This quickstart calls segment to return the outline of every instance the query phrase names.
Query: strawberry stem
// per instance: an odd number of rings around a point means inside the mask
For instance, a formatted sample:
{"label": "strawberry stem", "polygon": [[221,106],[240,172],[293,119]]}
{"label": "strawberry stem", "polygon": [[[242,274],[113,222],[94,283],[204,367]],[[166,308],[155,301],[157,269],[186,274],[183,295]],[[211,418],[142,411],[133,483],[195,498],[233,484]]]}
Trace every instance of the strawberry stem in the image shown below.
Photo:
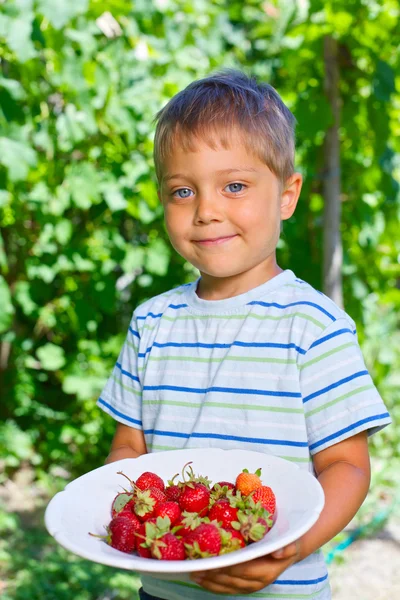
{"label": "strawberry stem", "polygon": [[186,479],[185,474],[186,476],[185,469],[187,466],[192,464],[193,462],[194,461],[190,461],[188,462],[183,466],[182,473],[183,482],[186,483]]}
{"label": "strawberry stem", "polygon": [[104,535],[94,534],[90,532],[88,532],[90,536],[95,537],[102,539],[107,539],[108,537],[108,535]]}
{"label": "strawberry stem", "polygon": [[126,474],[121,471],[118,471],[117,474],[119,474],[125,477],[130,483],[133,489],[135,489],[135,482],[129,478]]}

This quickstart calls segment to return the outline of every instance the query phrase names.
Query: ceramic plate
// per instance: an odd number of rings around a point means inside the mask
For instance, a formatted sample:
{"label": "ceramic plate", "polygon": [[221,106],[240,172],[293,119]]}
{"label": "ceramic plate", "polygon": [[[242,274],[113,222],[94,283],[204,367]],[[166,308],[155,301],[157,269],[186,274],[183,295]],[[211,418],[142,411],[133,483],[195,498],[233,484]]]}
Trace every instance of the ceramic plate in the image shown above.
{"label": "ceramic plate", "polygon": [[[298,539],[316,522],[324,504],[323,490],[316,478],[293,463],[271,455],[250,451],[208,448],[204,449],[186,449],[148,454],[135,459],[125,459],[98,468],[78,478],[67,485],[65,490],[55,495],[46,509],[45,522],[47,529],[60,545],[79,556],[98,563],[149,574],[163,578],[196,571],[230,566],[268,554]],[[263,484],[271,487],[276,495],[277,511],[274,526],[262,540],[237,551],[216,557],[195,560],[171,561],[148,559],[118,551],[88,533],[105,534],[105,527],[111,519],[110,509],[113,498],[128,482],[116,472],[122,471],[134,480],[144,471],[153,471],[162,477],[165,482],[176,473],[181,472],[184,465],[191,460],[194,472],[209,477],[213,483],[222,480],[235,481],[236,476],[246,467],[251,473],[261,467]]]}

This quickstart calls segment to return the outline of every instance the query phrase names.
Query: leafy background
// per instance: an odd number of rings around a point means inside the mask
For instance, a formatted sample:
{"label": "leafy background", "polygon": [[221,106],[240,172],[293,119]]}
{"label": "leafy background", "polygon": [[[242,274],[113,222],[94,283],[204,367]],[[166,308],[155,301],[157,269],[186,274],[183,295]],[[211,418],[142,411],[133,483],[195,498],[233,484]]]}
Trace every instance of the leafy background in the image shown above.
{"label": "leafy background", "polygon": [[[25,469],[30,478],[22,484],[38,491],[43,501],[73,478],[101,464],[108,452],[115,424],[96,407],[94,402],[117,358],[133,308],[147,298],[194,278],[196,272],[169,247],[157,198],[152,156],[154,114],[177,92],[193,80],[221,67],[238,67],[275,85],[297,118],[297,166],[306,179],[298,209],[284,230],[279,246],[279,261],[318,288],[322,288],[323,141],[332,118],[324,93],[323,39],[328,34],[338,40],[342,113],[341,129],[343,276],[345,308],[355,320],[366,363],[394,419],[394,425],[373,438],[374,482],[369,500],[360,511],[357,522],[367,525],[378,509],[391,507],[398,496],[400,444],[400,346],[399,323],[400,293],[399,189],[400,171],[400,5],[398,0],[281,0],[273,2],[229,0],[0,0],[0,394],[0,481],[5,485]],[[127,574],[81,561],[51,544],[39,519],[26,522],[23,515],[4,509],[0,514],[0,557],[5,599],[61,599],[134,598],[138,580]]]}

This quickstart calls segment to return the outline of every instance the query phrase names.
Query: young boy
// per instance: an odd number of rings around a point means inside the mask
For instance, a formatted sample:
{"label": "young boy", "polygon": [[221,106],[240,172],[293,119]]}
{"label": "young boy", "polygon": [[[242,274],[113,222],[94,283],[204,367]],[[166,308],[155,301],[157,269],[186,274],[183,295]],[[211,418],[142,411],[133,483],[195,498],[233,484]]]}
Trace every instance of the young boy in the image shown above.
{"label": "young boy", "polygon": [[324,600],[331,598],[326,568],[320,547],[342,530],[357,512],[369,489],[370,471],[367,436],[390,424],[390,417],[364,365],[352,319],[332,301],[287,270],[283,271],[275,260],[282,221],[292,217],[302,186],[302,176],[294,171],[294,118],[275,90],[239,72],[226,71],[195,82],[174,97],[158,115],[155,143],[155,164],[168,235],[175,250],[200,271],[200,279],[150,299],[135,310],[121,354],[97,404],[117,421],[117,428],[106,463],[155,451],[203,447],[240,448],[274,454],[314,473],[325,491],[326,503],[318,522],[301,539],[275,553],[246,563],[193,576],[193,582],[169,582],[143,575],[141,598],[190,599],[232,597],[243,600],[256,591],[255,597],[270,600],[293,598]]}

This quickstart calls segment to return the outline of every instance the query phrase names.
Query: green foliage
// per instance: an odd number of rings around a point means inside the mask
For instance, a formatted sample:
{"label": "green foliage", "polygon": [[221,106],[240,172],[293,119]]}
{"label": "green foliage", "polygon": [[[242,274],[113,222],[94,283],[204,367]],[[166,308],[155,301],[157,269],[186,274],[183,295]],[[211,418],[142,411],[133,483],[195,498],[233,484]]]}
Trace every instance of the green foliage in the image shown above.
{"label": "green foliage", "polygon": [[[239,66],[274,84],[298,119],[298,166],[306,181],[296,214],[285,226],[279,248],[281,264],[321,288],[323,140],[332,118],[323,91],[323,36],[329,33],[339,39],[342,111],[341,135],[343,195],[344,288],[347,311],[355,318],[368,365],[395,419],[399,420],[398,339],[400,298],[399,237],[399,68],[398,19],[400,15],[398,0],[308,2],[216,0],[92,1],[9,0],[1,5],[0,20],[0,332],[1,339],[0,384],[2,393],[0,443],[8,473],[26,460],[44,474],[56,462],[76,475],[99,465],[108,452],[114,424],[93,404],[118,356],[133,308],[145,299],[193,278],[196,272],[171,250],[165,233],[152,162],[153,117],[168,99],[192,80],[220,67]],[[372,442],[389,456],[400,456],[399,428],[391,427]]]}
{"label": "green foliage", "polygon": [[63,549],[40,527],[34,524],[23,528],[21,518],[16,514],[10,514],[2,511],[0,506],[0,578],[8,583],[1,593],[2,600],[71,600],[96,600],[102,598],[118,597],[119,600],[137,600],[140,581],[135,573],[105,566],[81,559]]}

